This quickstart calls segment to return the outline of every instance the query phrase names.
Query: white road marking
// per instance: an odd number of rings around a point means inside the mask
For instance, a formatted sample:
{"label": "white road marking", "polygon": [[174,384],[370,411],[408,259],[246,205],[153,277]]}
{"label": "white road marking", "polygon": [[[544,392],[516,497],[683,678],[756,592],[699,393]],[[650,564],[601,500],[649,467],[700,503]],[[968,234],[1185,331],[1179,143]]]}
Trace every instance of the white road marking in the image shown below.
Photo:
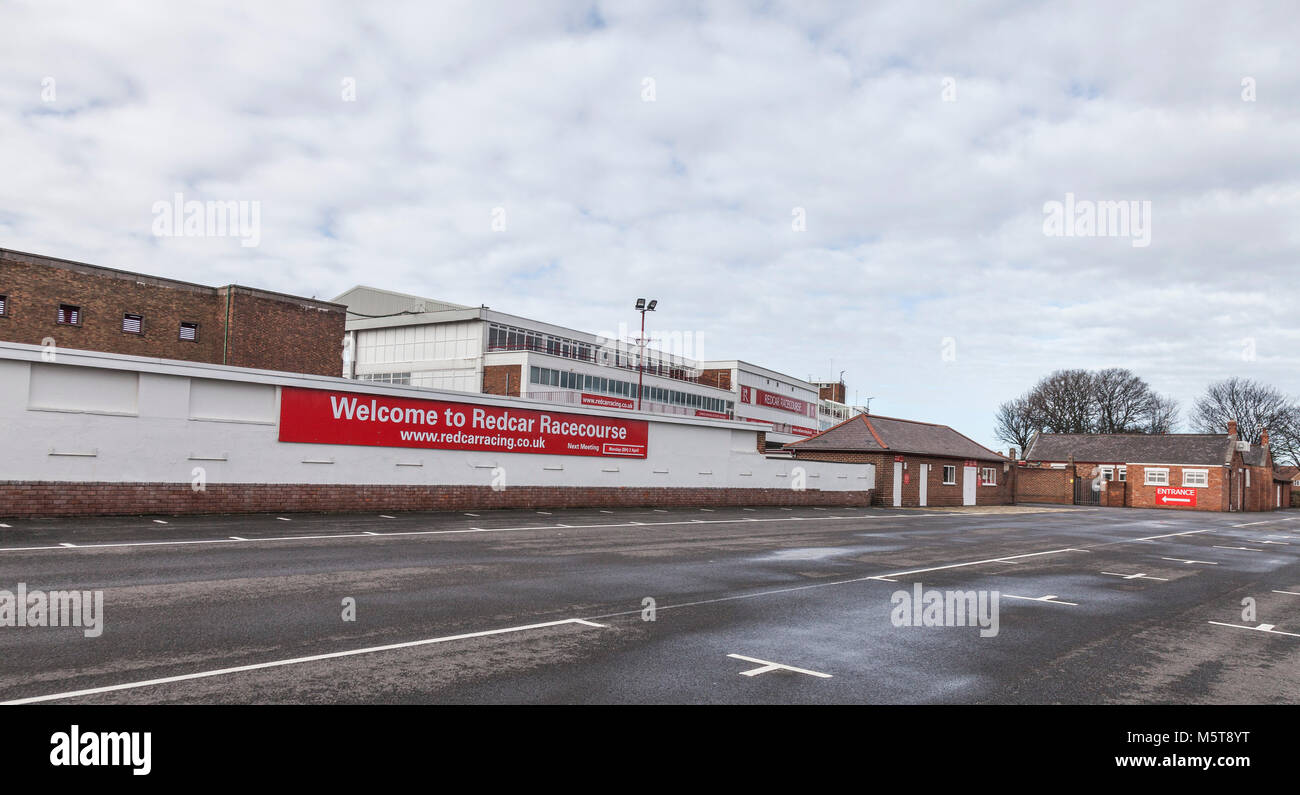
{"label": "white road marking", "polygon": [[1242,625],[1213,621],[1209,621],[1208,623],[1221,626],[1232,627],[1275,634],[1285,635],[1295,637],[1300,637],[1300,633],[1294,633],[1282,631],[1274,629],[1275,625],[1263,624],[1253,627]]}
{"label": "white road marking", "polygon": [[166,525],[168,522],[163,520],[159,520],[155,519],[156,520],[151,520],[155,523]]}
{"label": "white road marking", "polygon": [[475,513],[466,513],[463,515],[471,517],[478,518],[480,517],[480,515]]}
{"label": "white road marking", "polygon": [[73,544],[68,542],[63,542],[59,544],[59,546],[67,548],[74,548],[77,546]]}
{"label": "white road marking", "polygon": [[0,523],[0,528],[11,528],[11,525],[7,524]]}
{"label": "white road marking", "polygon": [[1263,551],[1263,550],[1256,548],[1229,546],[1214,545],[1214,548],[1218,548],[1235,550],[1248,551]]}
{"label": "white road marking", "polygon": [[1231,526],[1235,528],[1254,526],[1262,524],[1268,523],[1273,520],[1264,520],[1266,521],[1251,522],[1253,523],[1235,524]]}
{"label": "white road marking", "polygon": [[540,511],[535,512],[540,515],[544,515],[549,516],[553,514],[551,512],[541,511]]}
{"label": "white road marking", "polygon": [[750,677],[776,670],[786,670],[821,678],[832,678],[832,675],[759,659],[737,654],[727,654],[728,657],[748,662],[759,664],[759,668],[740,672],[740,675]]}
{"label": "white road marking", "polygon": [[1121,573],[1102,571],[1101,574],[1121,577],[1125,579],[1147,579],[1163,581],[1168,581],[1167,578],[1162,578],[1149,576],[1144,573],[1140,573],[1128,575]]}
{"label": "white road marking", "polygon": [[380,534],[373,532],[367,531],[362,534],[366,535],[371,536],[379,535]]}
{"label": "white road marking", "polygon": [[1289,543],[1284,541],[1262,540],[1255,540],[1254,543],[1259,543],[1279,545],[1289,545]]}
{"label": "white road marking", "polygon": [[869,579],[883,579],[891,577],[901,577],[928,572],[990,563],[999,562],[1011,562],[1016,559],[1056,554],[1067,552],[1078,552],[1083,550],[1068,548],[990,559],[945,565],[933,567],[895,572],[876,576]]}
{"label": "white road marking", "polygon": [[1190,531],[1145,537],[1136,539],[1139,541],[1149,541],[1157,539],[1180,536],[1200,533],[1211,532],[1213,531],[1209,529],[1202,530]]}
{"label": "white road marking", "polygon": [[613,512],[614,511],[604,510],[600,510],[599,512],[603,514],[612,514]]}
{"label": "white road marking", "polygon": [[0,705],[17,705],[43,702],[159,685],[237,673],[372,653],[417,647],[434,644],[572,624],[601,628],[607,626],[584,619],[565,619],[555,621],[461,634],[294,658],[212,670],[147,680],[59,693],[0,702]]}
{"label": "white road marking", "polygon": [[1179,559],[1166,557],[1162,557],[1163,560],[1168,560],[1188,564],[1220,565],[1216,562],[1203,561],[1188,559]]}
{"label": "white road marking", "polygon": [[395,519],[396,517],[389,515],[380,514],[380,518],[391,519]]}
{"label": "white road marking", "polygon": [[1040,597],[1029,597],[1006,594],[1002,594],[1002,598],[1042,602],[1074,606],[1078,606],[1078,603],[1068,602],[1061,600],[1055,595],[1048,595]]}
{"label": "white road marking", "polygon": [[235,536],[228,537],[232,540],[237,541],[247,541],[248,539],[243,537]]}
{"label": "white road marking", "polygon": [[666,513],[669,511],[662,509],[653,509],[652,508],[653,512],[662,513]]}
{"label": "white road marking", "polygon": [[1296,592],[1280,590],[1273,590],[1272,592],[1274,593],[1300,596],[1300,592]]}
{"label": "white road marking", "polygon": [[287,521],[285,522],[291,521],[290,519],[283,517],[275,517],[280,521]]}
{"label": "white road marking", "polygon": [[714,512],[714,509],[704,508],[700,508],[699,510],[703,512]]}

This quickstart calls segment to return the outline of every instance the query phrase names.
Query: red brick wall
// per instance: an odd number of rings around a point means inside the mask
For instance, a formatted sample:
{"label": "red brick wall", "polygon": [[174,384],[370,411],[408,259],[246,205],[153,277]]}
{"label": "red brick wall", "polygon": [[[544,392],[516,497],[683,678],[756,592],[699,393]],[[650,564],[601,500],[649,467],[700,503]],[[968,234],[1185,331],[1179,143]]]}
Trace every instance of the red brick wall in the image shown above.
{"label": "red brick wall", "polygon": [[85,483],[0,481],[0,519],[85,515],[212,514],[217,513],[465,510],[507,508],[750,506],[868,506],[872,492],[775,489],[563,487],[513,487],[497,492],[486,486],[396,486],[280,484],[208,484],[205,491],[195,493],[188,483]]}
{"label": "red brick wall", "polygon": [[[904,472],[906,482],[902,484],[902,507],[920,507],[920,464],[930,464],[927,491],[927,507],[962,506],[962,484],[964,460],[948,458],[910,455],[904,454],[904,462],[907,466]],[[810,451],[794,449],[796,459],[838,462],[862,462],[876,464],[875,505],[889,507],[893,505],[893,476],[894,454]],[[976,485],[976,505],[1001,505],[1015,503],[1015,467],[1004,473],[1002,462],[980,462],[976,470],[991,465],[996,471],[997,486]],[[957,468],[955,485],[943,485],[942,465],[953,465]]]}
{"label": "red brick wall", "polygon": [[482,391],[486,394],[520,396],[520,384],[522,376],[522,365],[485,365]]}
{"label": "red brick wall", "polygon": [[699,383],[727,390],[731,389],[731,369],[704,369],[699,376]]}
{"label": "red brick wall", "polygon": [[230,335],[227,364],[234,366],[331,376],[342,376],[342,346],[345,330],[345,312],[340,308],[326,309],[317,303],[288,296],[280,297],[262,295],[240,287],[218,289],[218,302],[224,307],[227,291],[231,292]]}
{"label": "red brick wall", "polygon": [[1016,484],[1016,501],[1061,504],[1073,504],[1073,488],[1068,471],[1064,469],[1057,469],[1030,467],[1018,468]]}
{"label": "red brick wall", "polygon": [[[234,288],[229,341],[226,334],[227,288],[215,288],[0,249],[0,295],[7,296],[5,316],[0,316],[0,340],[39,345],[48,336],[58,347],[331,376],[341,376],[345,314],[343,308],[307,299],[263,293],[245,288]],[[59,304],[80,306],[83,318],[77,327],[56,323]],[[123,314],[142,315],[142,334],[122,332]],[[182,341],[179,332],[181,321],[199,324],[197,341]]]}
{"label": "red brick wall", "polygon": [[1164,508],[1179,510],[1228,511],[1228,481],[1224,466],[1191,466],[1187,467],[1161,464],[1154,467],[1169,470],[1169,487],[1182,488],[1183,480],[1182,469],[1207,469],[1209,486],[1197,488],[1196,503],[1195,508],[1178,505],[1161,504],[1156,502],[1156,486],[1145,486],[1145,469],[1152,468],[1141,465],[1129,464],[1127,472],[1128,506],[1138,508]]}
{"label": "red brick wall", "polygon": [[[222,363],[224,305],[219,305],[211,288],[139,277],[87,267],[51,267],[10,252],[0,251],[0,295],[7,295],[6,314],[0,317],[0,340],[38,345],[49,336],[59,347],[209,363]],[[82,312],[81,324],[75,327],[56,323],[59,304],[79,306]],[[122,320],[125,313],[143,315],[142,334],[122,332]],[[183,322],[197,322],[200,327],[198,342],[180,341],[179,324]]]}
{"label": "red brick wall", "polygon": [[823,399],[835,401],[841,403],[846,403],[845,395],[846,389],[846,385],[842,383],[837,383],[819,387],[819,399]]}

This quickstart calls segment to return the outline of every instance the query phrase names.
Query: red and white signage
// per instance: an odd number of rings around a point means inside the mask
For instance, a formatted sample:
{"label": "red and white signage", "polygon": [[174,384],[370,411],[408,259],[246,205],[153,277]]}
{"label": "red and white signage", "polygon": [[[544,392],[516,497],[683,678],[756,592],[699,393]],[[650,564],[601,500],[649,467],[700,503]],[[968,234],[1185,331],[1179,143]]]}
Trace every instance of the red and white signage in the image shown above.
{"label": "red and white signage", "polygon": [[600,407],[626,409],[635,409],[636,404],[634,399],[630,399],[585,393],[581,393],[581,404]]}
{"label": "red and white signage", "polygon": [[816,429],[791,425],[791,433],[802,436],[815,436],[818,432]]}
{"label": "red and white signage", "polygon": [[740,388],[740,399],[742,403],[752,403],[752,392],[751,387],[742,385]]}
{"label": "red and white signage", "polygon": [[285,387],[281,391],[279,442],[331,444],[585,456],[647,457],[648,423],[643,421],[436,400]]}
{"label": "red and white signage", "polygon": [[754,389],[757,405],[800,414],[806,416],[815,416],[815,406],[805,401],[785,395]]}
{"label": "red and white signage", "polygon": [[693,416],[707,418],[730,419],[726,413],[696,409]]}
{"label": "red and white signage", "polygon": [[1156,504],[1186,507],[1196,507],[1197,493],[1198,489],[1194,488],[1162,487],[1156,487],[1155,492]]}

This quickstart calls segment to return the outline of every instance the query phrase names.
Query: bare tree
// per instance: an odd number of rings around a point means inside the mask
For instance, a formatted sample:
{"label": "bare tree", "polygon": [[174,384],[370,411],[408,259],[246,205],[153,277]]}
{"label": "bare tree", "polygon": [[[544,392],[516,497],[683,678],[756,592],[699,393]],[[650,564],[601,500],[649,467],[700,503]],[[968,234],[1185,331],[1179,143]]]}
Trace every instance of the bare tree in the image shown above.
{"label": "bare tree", "polygon": [[1229,420],[1236,420],[1239,439],[1256,444],[1260,443],[1264,429],[1268,428],[1274,459],[1293,461],[1300,448],[1300,408],[1295,401],[1274,387],[1248,379],[1233,377],[1210,385],[1193,406],[1191,422],[1196,431],[1204,433],[1226,433]]}
{"label": "bare tree", "polygon": [[1030,407],[1028,396],[1021,397],[1004,403],[999,406],[995,431],[997,438],[1005,443],[1016,446],[1022,456],[1033,437],[1040,429]]}
{"label": "bare tree", "polygon": [[1000,440],[1025,446],[1035,432],[1072,433],[1171,433],[1178,424],[1179,407],[1176,401],[1155,392],[1145,380],[1124,368],[1109,368],[1094,372],[1081,369],[1059,370],[1042,379],[1025,395],[999,406],[996,421],[996,432]]}
{"label": "bare tree", "polygon": [[1093,388],[1093,378],[1088,371],[1080,369],[1058,370],[1040,381],[1029,393],[1030,410],[1043,429],[1055,433],[1092,433],[1095,428],[1098,410]]}

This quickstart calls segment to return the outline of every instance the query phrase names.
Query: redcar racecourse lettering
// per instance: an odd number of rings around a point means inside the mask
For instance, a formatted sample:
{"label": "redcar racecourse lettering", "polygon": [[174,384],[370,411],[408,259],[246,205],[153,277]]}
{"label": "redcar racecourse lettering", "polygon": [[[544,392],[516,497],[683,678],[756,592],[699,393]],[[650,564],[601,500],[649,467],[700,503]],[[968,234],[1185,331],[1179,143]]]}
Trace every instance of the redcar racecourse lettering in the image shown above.
{"label": "redcar racecourse lettering", "polygon": [[456,402],[286,387],[282,388],[279,433],[280,442],[359,445],[459,450],[482,450],[561,455],[647,457],[648,422],[644,421],[478,405]]}

